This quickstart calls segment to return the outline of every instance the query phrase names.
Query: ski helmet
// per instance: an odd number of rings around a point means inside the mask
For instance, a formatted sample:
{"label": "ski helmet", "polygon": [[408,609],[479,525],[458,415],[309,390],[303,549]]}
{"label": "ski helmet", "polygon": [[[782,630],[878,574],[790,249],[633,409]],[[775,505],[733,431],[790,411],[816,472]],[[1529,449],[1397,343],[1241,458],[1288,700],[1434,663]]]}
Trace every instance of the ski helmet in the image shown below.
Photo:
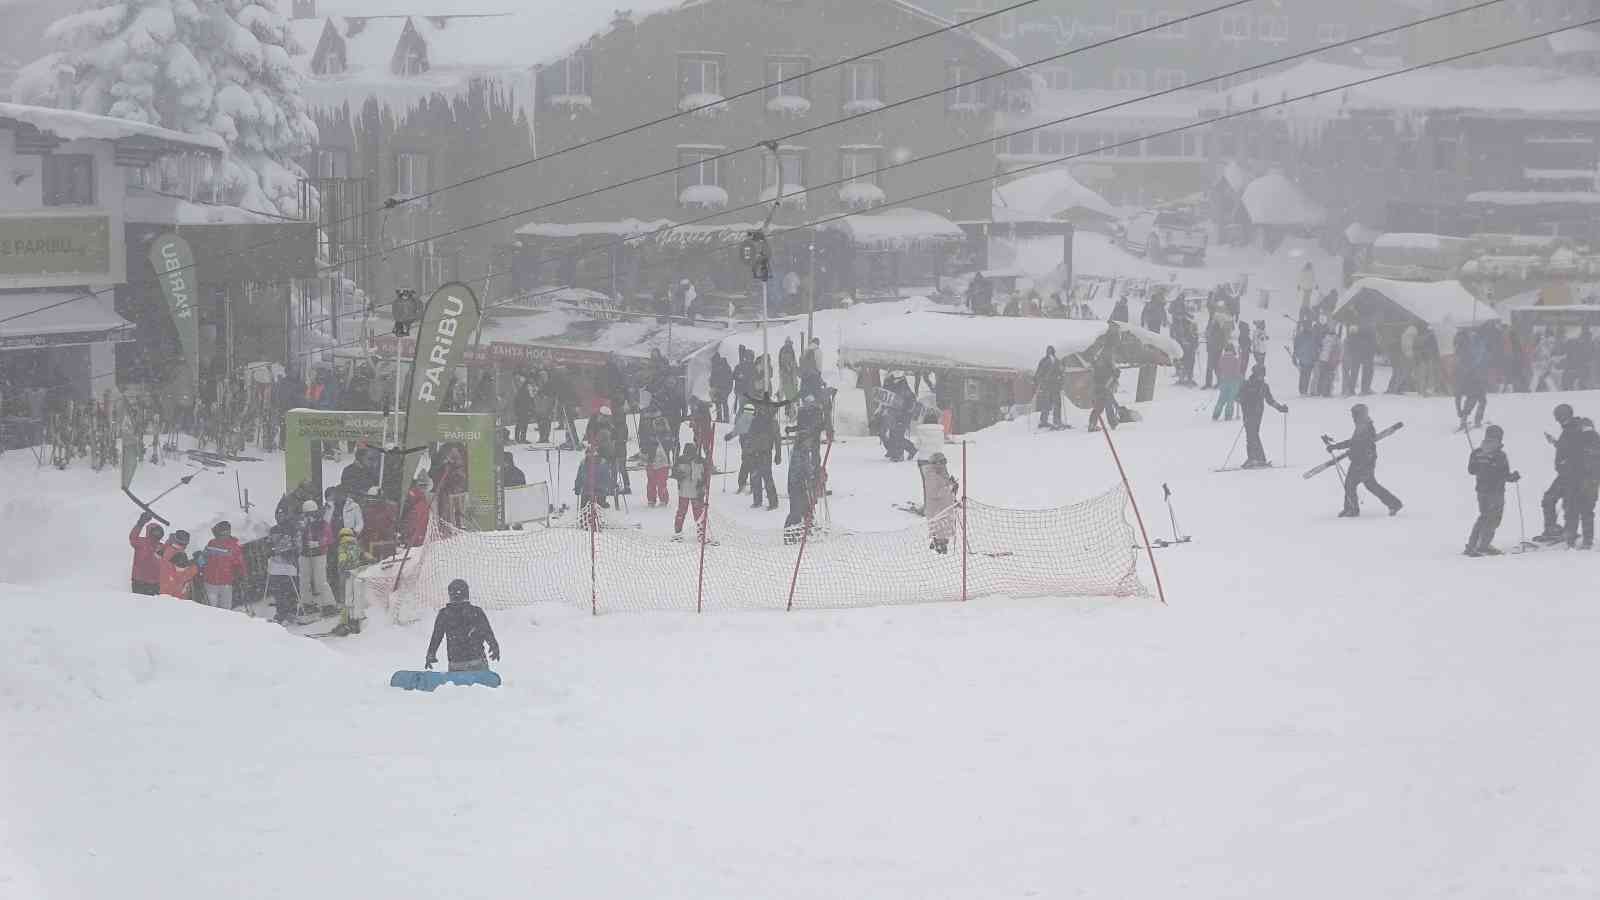
{"label": "ski helmet", "polygon": [[176,530],[172,536],[172,540],[176,545],[185,546],[190,542],[190,534],[185,530]]}
{"label": "ski helmet", "polygon": [[226,520],[214,524],[213,531],[214,536],[221,537],[231,532],[231,523]]}
{"label": "ski helmet", "polygon": [[1368,406],[1364,403],[1355,403],[1351,409],[1352,415],[1358,417],[1366,417],[1369,413]]}
{"label": "ski helmet", "polygon": [[463,579],[458,578],[449,583],[447,590],[450,602],[463,602],[467,600],[469,595],[469,588],[467,582]]}
{"label": "ski helmet", "polygon": [[1563,423],[1574,416],[1574,411],[1570,404],[1565,403],[1561,403],[1554,408],[1553,414],[1555,419],[1559,422]]}
{"label": "ski helmet", "polygon": [[1484,436],[1485,440],[1493,440],[1498,442],[1503,439],[1503,427],[1496,425],[1490,425],[1485,428]]}
{"label": "ski helmet", "polygon": [[146,532],[147,536],[158,540],[162,538],[165,533],[163,528],[159,524],[151,523],[147,528]]}

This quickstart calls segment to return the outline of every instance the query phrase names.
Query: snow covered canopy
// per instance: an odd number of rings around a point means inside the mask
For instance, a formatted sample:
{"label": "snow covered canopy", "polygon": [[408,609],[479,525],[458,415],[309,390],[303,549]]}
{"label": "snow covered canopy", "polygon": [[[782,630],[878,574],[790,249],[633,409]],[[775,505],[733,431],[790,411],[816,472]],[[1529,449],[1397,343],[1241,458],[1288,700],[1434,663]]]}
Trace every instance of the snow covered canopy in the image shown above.
{"label": "snow covered canopy", "polygon": [[[1106,335],[1109,325],[1105,321],[1062,319],[972,316],[931,311],[915,311],[904,315],[880,317],[843,332],[838,356],[842,365],[913,369],[958,369],[1031,376],[1047,346],[1054,346],[1062,359],[1085,353]],[[1170,338],[1133,326],[1121,325],[1117,354],[1118,362],[1127,365],[1170,365],[1182,355],[1181,348]]]}
{"label": "snow covered canopy", "polygon": [[66,109],[0,102],[0,127],[26,126],[63,140],[95,139],[133,143],[145,143],[170,152],[193,151],[198,150],[220,152],[225,149],[222,140],[215,136],[192,135],[127,119],[92,114]]}
{"label": "snow covered canopy", "polygon": [[[1437,66],[1354,86],[1281,107],[1286,115],[1296,118],[1331,118],[1355,109],[1410,110],[1503,110],[1523,114],[1600,111],[1600,78],[1529,67],[1492,65],[1465,67]],[[1238,86],[1224,94],[1230,108],[1242,109],[1370,78],[1381,70],[1311,60]]]}
{"label": "snow covered canopy", "polygon": [[1324,209],[1310,198],[1282,172],[1275,170],[1250,182],[1242,191],[1241,202],[1252,224],[1269,226],[1314,227],[1322,224],[1326,217]]}
{"label": "snow covered canopy", "polygon": [[42,346],[58,346],[105,341],[121,342],[134,340],[131,323],[111,310],[108,299],[71,293],[31,292],[0,295],[0,349]]}
{"label": "snow covered canopy", "polygon": [[1053,221],[1077,218],[1112,219],[1116,214],[1109,203],[1097,193],[1078,182],[1064,166],[1027,175],[999,186],[994,191],[993,207],[994,220],[998,222]]}
{"label": "snow covered canopy", "polygon": [[1439,329],[1501,318],[1492,308],[1480,302],[1457,281],[1413,282],[1370,277],[1360,279],[1343,293],[1332,314],[1343,321],[1410,322],[1424,323]]}
{"label": "snow covered canopy", "polygon": [[837,231],[846,235],[855,246],[870,249],[900,249],[933,243],[960,242],[966,239],[966,233],[951,220],[937,214],[914,208],[902,207],[875,213],[853,215],[818,226],[818,231]]}

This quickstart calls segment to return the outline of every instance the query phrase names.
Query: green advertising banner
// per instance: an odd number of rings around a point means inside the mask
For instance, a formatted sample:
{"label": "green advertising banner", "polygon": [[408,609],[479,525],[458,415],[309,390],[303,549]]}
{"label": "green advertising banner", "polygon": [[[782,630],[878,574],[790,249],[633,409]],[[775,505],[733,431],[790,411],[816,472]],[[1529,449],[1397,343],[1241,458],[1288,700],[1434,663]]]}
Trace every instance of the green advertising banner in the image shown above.
{"label": "green advertising banner", "polygon": [[191,389],[197,389],[199,381],[199,356],[198,315],[195,306],[196,280],[193,253],[187,241],[173,232],[156,237],[150,246],[149,257],[170,309],[184,355]]}
{"label": "green advertising banner", "polygon": [[476,296],[466,284],[455,282],[440,286],[430,298],[417,331],[410,387],[405,408],[406,421],[400,446],[407,449],[430,444],[441,439],[438,420],[452,373],[460,363],[469,342],[478,328],[481,312]]}
{"label": "green advertising banner", "polygon": [[[473,527],[483,531],[500,527],[498,508],[498,452],[495,416],[491,413],[443,413],[436,417],[438,462],[465,466],[468,498],[467,505]],[[374,447],[380,446],[385,434],[385,417],[381,412],[354,411],[350,412],[297,409],[285,414],[285,488],[290,489],[304,481],[318,481],[313,478],[311,441],[364,442]],[[425,453],[408,455],[405,462],[407,482],[418,464],[431,461]]]}
{"label": "green advertising banner", "polygon": [[110,219],[105,216],[78,216],[74,217],[0,217],[0,276],[107,275],[113,271],[111,256]]}

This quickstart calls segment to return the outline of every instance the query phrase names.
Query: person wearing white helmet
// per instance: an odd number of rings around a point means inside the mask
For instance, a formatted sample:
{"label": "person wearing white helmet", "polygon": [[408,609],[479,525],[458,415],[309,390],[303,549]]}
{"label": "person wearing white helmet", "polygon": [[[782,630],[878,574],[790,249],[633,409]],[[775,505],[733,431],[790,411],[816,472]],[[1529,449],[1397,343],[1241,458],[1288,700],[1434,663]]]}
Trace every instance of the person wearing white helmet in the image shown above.
{"label": "person wearing white helmet", "polygon": [[314,500],[305,500],[302,505],[302,514],[299,577],[300,601],[302,606],[316,607],[328,613],[337,612],[328,579],[326,562],[330,541],[327,524],[324,520],[321,509]]}

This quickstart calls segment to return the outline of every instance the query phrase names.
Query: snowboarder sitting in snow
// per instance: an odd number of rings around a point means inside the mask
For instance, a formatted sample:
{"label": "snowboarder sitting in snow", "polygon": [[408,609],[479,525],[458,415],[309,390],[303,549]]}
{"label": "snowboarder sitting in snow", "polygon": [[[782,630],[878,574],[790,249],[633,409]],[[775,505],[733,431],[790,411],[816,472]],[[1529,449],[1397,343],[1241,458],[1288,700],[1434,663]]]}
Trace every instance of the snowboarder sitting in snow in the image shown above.
{"label": "snowboarder sitting in snow", "polygon": [[468,602],[469,586],[463,579],[454,579],[447,588],[449,603],[437,614],[425,661],[425,668],[431,670],[437,661],[437,652],[442,639],[446,644],[449,671],[486,671],[490,668],[485,658],[484,647],[488,647],[488,658],[495,661],[500,660],[500,647],[487,617],[482,609]]}
{"label": "snowboarder sitting in snow", "polygon": [[1356,403],[1350,411],[1355,425],[1351,438],[1335,443],[1328,435],[1322,435],[1322,439],[1329,452],[1348,450],[1349,470],[1344,481],[1344,505],[1338,517],[1359,517],[1360,513],[1357,487],[1364,486],[1387,507],[1391,516],[1397,514],[1403,506],[1401,501],[1375,480],[1375,469],[1377,460],[1376,431],[1365,403]]}
{"label": "snowboarder sitting in snow", "polygon": [[153,596],[160,592],[160,553],[165,529],[150,520],[154,518],[153,512],[144,511],[129,534],[129,543],[133,550],[131,573],[131,593]]}
{"label": "snowboarder sitting in snow", "polygon": [[1503,429],[1497,425],[1491,425],[1486,428],[1482,443],[1470,454],[1467,469],[1469,474],[1475,475],[1479,514],[1472,528],[1463,554],[1469,557],[1502,555],[1491,543],[1503,516],[1505,484],[1520,481],[1520,473],[1511,470],[1502,445]]}
{"label": "snowboarder sitting in snow", "polygon": [[1265,378],[1265,367],[1257,363],[1252,369],[1250,376],[1238,390],[1238,400],[1244,421],[1247,440],[1247,457],[1241,468],[1249,469],[1269,467],[1271,463],[1266,459],[1259,432],[1265,406],[1269,405],[1281,413],[1287,413],[1288,405],[1277,403]]}

